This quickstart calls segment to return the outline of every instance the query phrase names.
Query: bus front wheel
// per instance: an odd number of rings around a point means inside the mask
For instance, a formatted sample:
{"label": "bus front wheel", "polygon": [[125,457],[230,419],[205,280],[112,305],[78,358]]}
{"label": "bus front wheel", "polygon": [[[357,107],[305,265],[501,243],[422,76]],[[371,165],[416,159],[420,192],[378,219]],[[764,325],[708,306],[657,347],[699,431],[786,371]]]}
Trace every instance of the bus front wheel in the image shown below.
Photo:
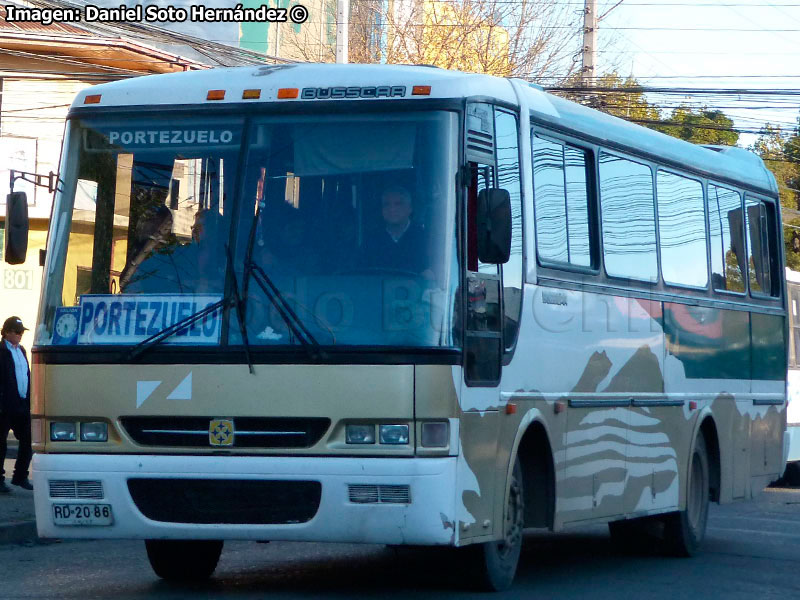
{"label": "bus front wheel", "polygon": [[690,557],[697,553],[705,535],[708,516],[710,479],[708,454],[704,438],[701,433],[697,438],[691,460],[687,480],[686,507],[683,511],[679,511],[665,516],[664,525],[664,539],[669,553],[678,556]]}
{"label": "bus front wheel", "polygon": [[513,468],[505,514],[504,535],[501,540],[479,544],[464,549],[473,553],[474,559],[473,564],[477,587],[485,591],[502,591],[510,587],[515,575],[521,551],[524,523],[524,500],[522,470],[520,462],[517,457]]}
{"label": "bus front wheel", "polygon": [[207,579],[215,571],[223,546],[223,541],[219,540],[146,540],[145,545],[149,561],[156,575],[167,580],[186,581]]}

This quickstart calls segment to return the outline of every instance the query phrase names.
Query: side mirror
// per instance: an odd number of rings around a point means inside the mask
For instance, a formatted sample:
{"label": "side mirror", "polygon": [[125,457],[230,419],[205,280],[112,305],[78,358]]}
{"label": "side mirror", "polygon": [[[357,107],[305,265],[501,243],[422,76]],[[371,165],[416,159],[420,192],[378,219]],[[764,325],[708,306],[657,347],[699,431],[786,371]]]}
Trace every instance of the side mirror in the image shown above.
{"label": "side mirror", "polygon": [[478,257],[481,262],[489,264],[504,264],[509,261],[511,250],[511,231],[512,227],[510,195],[508,191],[502,189],[492,188],[481,190],[478,195],[477,225],[478,229]]}
{"label": "side mirror", "polygon": [[7,195],[7,208],[5,226],[5,239],[4,256],[7,263],[13,265],[25,263],[27,251],[29,224],[26,192],[13,192]]}

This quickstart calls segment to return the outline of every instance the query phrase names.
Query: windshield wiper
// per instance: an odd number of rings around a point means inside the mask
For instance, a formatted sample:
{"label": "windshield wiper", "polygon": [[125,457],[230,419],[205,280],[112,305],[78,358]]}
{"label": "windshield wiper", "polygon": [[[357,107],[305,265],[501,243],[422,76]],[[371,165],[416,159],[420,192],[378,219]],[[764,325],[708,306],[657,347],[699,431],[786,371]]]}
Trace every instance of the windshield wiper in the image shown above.
{"label": "windshield wiper", "polygon": [[[318,342],[286,300],[281,292],[261,266],[255,263],[252,258],[257,225],[264,203],[259,200],[251,227],[245,259],[242,295],[244,299],[241,314],[245,313],[248,296],[249,282],[251,278],[259,285],[270,303],[274,306],[294,337],[298,339],[312,360],[326,357]],[[240,324],[244,335],[244,323]]]}
{"label": "windshield wiper", "polygon": [[309,353],[312,358],[320,358],[325,354],[320,350],[320,345],[292,308],[261,266],[251,261],[248,265],[250,275],[262,290],[269,301],[273,304],[292,333]]}

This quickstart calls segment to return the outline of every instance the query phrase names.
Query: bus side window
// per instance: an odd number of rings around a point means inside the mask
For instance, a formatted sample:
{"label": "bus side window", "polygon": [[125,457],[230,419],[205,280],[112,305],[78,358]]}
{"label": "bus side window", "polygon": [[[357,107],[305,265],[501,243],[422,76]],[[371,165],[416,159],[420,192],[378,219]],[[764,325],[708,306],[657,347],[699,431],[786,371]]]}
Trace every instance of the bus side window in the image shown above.
{"label": "bus side window", "polygon": [[601,150],[600,157],[600,185],[603,249],[606,272],[610,276],[656,283],[658,279],[653,182],[650,166],[611,155]]}
{"label": "bus side window", "polygon": [[514,114],[496,108],[495,117],[495,127],[498,180],[497,187],[508,191],[511,199],[512,230],[510,259],[502,268],[504,319],[504,342],[506,351],[513,348],[518,333],[522,300],[522,261],[523,235],[521,186],[520,177],[519,130],[517,118]]}
{"label": "bus side window", "polygon": [[776,250],[773,243],[775,238],[773,219],[774,209],[767,203],[746,195],[745,200],[746,230],[748,254],[748,267],[751,292],[757,295],[777,296],[779,287],[777,279],[774,275],[776,271]]}
{"label": "bus side window", "polygon": [[743,293],[747,290],[746,277],[743,270],[745,263],[745,250],[743,226],[742,200],[740,194],[736,191],[709,184],[708,189],[709,224],[712,273],[712,283],[714,290]]}
{"label": "bus side window", "polygon": [[708,279],[705,210],[702,184],[696,180],[659,170],[657,174],[657,198],[659,235],[662,273],[665,283],[703,288],[707,287]]}
{"label": "bus side window", "polygon": [[534,196],[537,239],[537,250],[540,260],[547,262],[565,263],[581,267],[592,267],[589,219],[589,199],[587,177],[587,165],[592,161],[586,151],[533,135],[532,142],[534,178]]}
{"label": "bus side window", "polygon": [[467,250],[468,295],[467,329],[473,331],[499,331],[500,323],[499,269],[497,265],[484,263],[478,260],[477,201],[480,190],[491,188],[494,177],[494,167],[470,162],[471,180],[467,197],[467,217],[468,223],[467,232],[468,252]]}

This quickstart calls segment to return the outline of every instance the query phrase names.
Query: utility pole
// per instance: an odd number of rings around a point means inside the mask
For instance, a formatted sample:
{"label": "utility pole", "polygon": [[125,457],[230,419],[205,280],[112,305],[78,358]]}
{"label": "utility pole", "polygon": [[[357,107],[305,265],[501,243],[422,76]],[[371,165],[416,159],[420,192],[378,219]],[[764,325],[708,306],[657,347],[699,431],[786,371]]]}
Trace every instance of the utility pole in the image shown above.
{"label": "utility pole", "polygon": [[597,45],[597,32],[598,22],[596,0],[585,0],[584,17],[582,58],[581,81],[582,85],[586,87],[594,85],[596,75]]}
{"label": "utility pole", "polygon": [[336,53],[335,51],[336,62],[345,64],[349,62],[348,54],[349,38],[348,34],[349,16],[349,0],[337,0],[337,20],[336,43]]}

